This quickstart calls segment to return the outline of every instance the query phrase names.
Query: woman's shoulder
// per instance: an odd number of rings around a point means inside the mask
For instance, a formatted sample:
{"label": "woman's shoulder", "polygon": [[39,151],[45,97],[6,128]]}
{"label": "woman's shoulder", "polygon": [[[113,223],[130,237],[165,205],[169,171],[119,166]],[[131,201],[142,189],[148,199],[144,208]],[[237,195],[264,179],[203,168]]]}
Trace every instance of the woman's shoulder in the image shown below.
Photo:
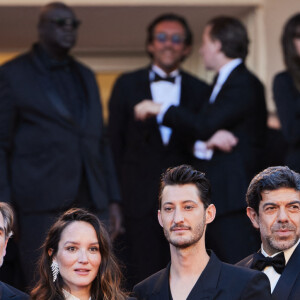
{"label": "woman's shoulder", "polygon": [[283,71],[278,73],[274,76],[273,84],[273,88],[274,92],[279,91],[280,91],[283,89],[289,88],[289,89],[293,88],[294,84],[293,80],[289,72],[287,71]]}
{"label": "woman's shoulder", "polygon": [[280,71],[282,72],[277,72],[279,73],[275,74],[274,78],[274,82],[278,80],[290,80],[291,78],[291,77],[288,71]]}

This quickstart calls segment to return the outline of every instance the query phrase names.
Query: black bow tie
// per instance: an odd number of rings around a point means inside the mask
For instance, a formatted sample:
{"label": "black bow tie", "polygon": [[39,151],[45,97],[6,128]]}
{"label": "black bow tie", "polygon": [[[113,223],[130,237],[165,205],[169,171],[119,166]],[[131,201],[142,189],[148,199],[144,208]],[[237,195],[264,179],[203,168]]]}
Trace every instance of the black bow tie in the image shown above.
{"label": "black bow tie", "polygon": [[156,73],[155,72],[155,76],[152,82],[163,81],[169,81],[167,82],[175,83],[175,81],[176,77],[162,77]]}
{"label": "black bow tie", "polygon": [[283,271],[285,267],[285,259],[284,254],[285,253],[281,252],[280,253],[273,257],[266,257],[261,253],[255,253],[253,257],[253,263],[252,261],[251,269],[255,269],[260,271],[264,270],[264,268],[268,266],[272,266],[275,270],[277,273],[282,274]]}

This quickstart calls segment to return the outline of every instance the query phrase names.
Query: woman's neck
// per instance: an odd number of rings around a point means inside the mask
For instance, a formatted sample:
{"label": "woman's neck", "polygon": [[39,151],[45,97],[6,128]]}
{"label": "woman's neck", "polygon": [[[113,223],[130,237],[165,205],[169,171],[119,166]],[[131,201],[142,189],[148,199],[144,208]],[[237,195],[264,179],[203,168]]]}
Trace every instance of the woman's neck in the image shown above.
{"label": "woman's neck", "polygon": [[89,300],[90,298],[90,290],[88,287],[87,289],[83,289],[71,290],[63,289],[64,294],[67,300],[72,300],[72,296],[79,299],[80,300]]}

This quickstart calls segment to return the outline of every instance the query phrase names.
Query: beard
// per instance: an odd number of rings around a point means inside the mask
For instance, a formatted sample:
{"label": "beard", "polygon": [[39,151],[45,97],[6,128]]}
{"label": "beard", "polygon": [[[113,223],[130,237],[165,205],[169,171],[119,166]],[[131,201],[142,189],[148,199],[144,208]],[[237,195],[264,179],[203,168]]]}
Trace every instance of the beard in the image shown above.
{"label": "beard", "polygon": [[274,253],[286,250],[292,247],[296,244],[300,237],[299,234],[295,234],[297,229],[294,225],[289,223],[284,223],[286,224],[276,224],[271,228],[271,232],[273,233],[279,230],[289,230],[294,233],[292,237],[291,236],[283,237],[278,237],[273,234],[266,236],[266,240],[268,245],[268,248]]}
{"label": "beard", "polygon": [[[205,215],[200,224],[199,222],[199,224],[193,229],[189,226],[181,225],[174,225],[168,230],[164,228],[164,234],[168,242],[175,247],[181,249],[185,249],[197,243],[203,236],[205,228]],[[193,234],[187,237],[183,236],[175,236],[175,237],[171,234],[174,229],[180,229],[178,228],[185,229]]]}

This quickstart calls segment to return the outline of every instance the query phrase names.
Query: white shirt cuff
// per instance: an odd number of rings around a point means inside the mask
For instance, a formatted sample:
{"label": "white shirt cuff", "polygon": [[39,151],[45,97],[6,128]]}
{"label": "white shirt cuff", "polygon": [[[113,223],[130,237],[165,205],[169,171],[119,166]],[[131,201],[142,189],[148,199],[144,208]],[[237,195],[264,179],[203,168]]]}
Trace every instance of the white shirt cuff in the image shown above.
{"label": "white shirt cuff", "polygon": [[206,160],[211,160],[212,157],[214,152],[212,149],[209,149],[206,147],[206,143],[203,141],[201,141],[199,140],[195,142],[193,150],[194,156],[199,159]]}

